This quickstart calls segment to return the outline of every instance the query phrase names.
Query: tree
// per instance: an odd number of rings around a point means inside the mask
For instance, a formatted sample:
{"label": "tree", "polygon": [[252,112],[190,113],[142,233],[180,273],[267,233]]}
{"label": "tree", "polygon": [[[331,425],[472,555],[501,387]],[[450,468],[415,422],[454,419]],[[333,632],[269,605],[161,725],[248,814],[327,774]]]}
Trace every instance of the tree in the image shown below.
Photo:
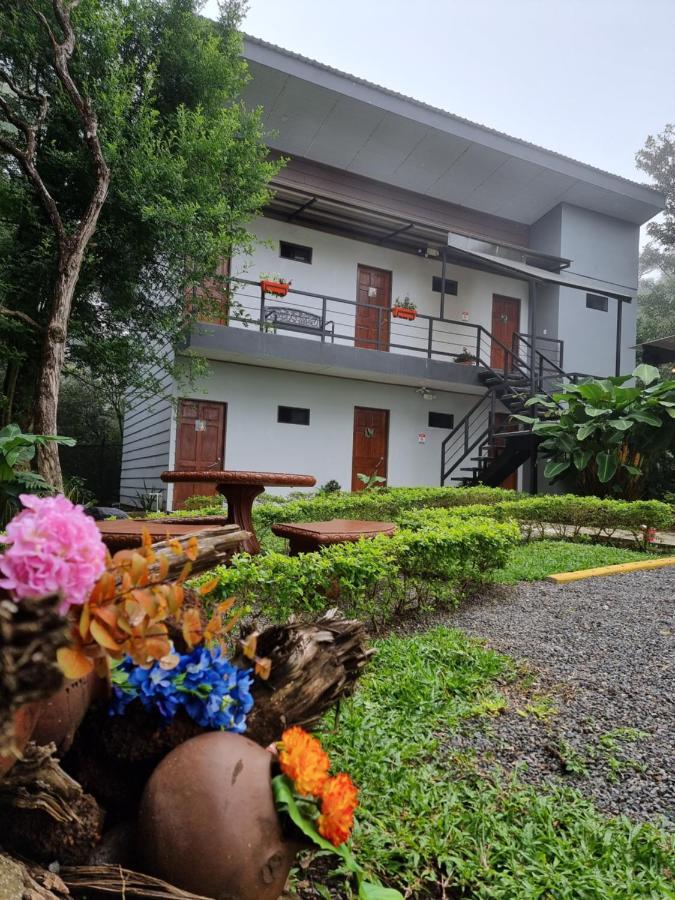
{"label": "tree", "polygon": [[[0,17],[0,347],[13,349],[4,366],[4,418],[16,417],[44,434],[55,434],[60,380],[64,367],[88,372],[93,380],[117,382],[110,390],[119,398],[129,386],[158,384],[149,376],[139,376],[151,363],[160,368],[194,316],[203,313],[208,299],[193,290],[236,248],[247,250],[253,243],[245,224],[268,199],[267,184],[277,166],[267,162],[259,113],[246,111],[237,98],[246,79],[237,26],[242,12],[238,0],[223,4],[217,24],[200,17],[198,0],[5,0]],[[51,442],[39,450],[39,470],[52,484],[60,485],[58,454]]]}
{"label": "tree", "polygon": [[661,134],[648,137],[643,148],[636,155],[636,162],[639,168],[646,172],[653,180],[656,188],[664,193],[666,202],[664,214],[647,226],[648,234],[660,244],[662,250],[675,251],[675,126],[669,123]]}

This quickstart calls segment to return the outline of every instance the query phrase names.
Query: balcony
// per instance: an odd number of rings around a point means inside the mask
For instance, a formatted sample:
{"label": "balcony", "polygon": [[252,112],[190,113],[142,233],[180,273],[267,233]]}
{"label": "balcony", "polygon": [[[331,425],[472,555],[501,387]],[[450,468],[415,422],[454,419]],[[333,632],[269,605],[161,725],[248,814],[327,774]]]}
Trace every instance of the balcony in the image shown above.
{"label": "balcony", "polygon": [[[379,380],[395,383],[462,389],[469,393],[483,393],[477,374],[486,367],[511,368],[520,354],[528,352],[528,336],[515,332],[511,347],[504,346],[481,325],[467,321],[448,319],[417,312],[412,320],[397,317],[390,307],[299,290],[289,286],[284,296],[275,296],[262,288],[259,282],[231,278],[229,282],[228,299],[221,302],[222,317],[195,324],[187,344],[191,350],[212,359]],[[539,366],[557,368],[562,363],[562,343],[538,337],[538,351],[546,351],[549,357],[540,358]]]}

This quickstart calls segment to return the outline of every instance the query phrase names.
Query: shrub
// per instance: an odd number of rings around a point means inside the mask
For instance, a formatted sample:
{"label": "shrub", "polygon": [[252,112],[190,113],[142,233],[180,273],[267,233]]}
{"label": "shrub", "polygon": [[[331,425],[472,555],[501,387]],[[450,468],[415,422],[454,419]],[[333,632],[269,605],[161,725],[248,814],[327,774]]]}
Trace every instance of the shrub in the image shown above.
{"label": "shrub", "polygon": [[546,526],[553,526],[560,537],[567,536],[578,537],[582,528],[595,529],[594,537],[610,537],[618,528],[630,531],[637,542],[644,543],[643,526],[660,529],[669,528],[673,520],[673,515],[669,505],[658,501],[620,501],[570,495],[544,495],[499,502],[490,506],[471,506],[448,509],[427,509],[404,512],[397,519],[398,524],[405,528],[415,530],[446,526],[453,521],[472,519],[478,517],[495,519],[499,521],[515,520],[525,526],[525,535],[528,539],[534,535],[544,537]]}
{"label": "shrub", "polygon": [[474,504],[492,504],[518,496],[514,492],[498,488],[479,486],[470,488],[434,488],[430,487],[377,489],[372,491],[318,496],[303,500],[291,501],[282,506],[271,504],[254,508],[255,526],[261,529],[269,528],[275,522],[321,521],[336,518],[348,518],[368,520],[392,520],[405,510],[426,507],[450,507]]}
{"label": "shrub", "polygon": [[277,553],[268,553],[254,557],[244,554],[235,556],[230,566],[215,569],[220,584],[210,596],[216,601],[232,595],[254,612],[274,621],[284,621],[292,614],[314,614],[336,605],[346,614],[362,618],[376,627],[407,611],[455,601],[462,590],[486,580],[490,571],[504,564],[510,550],[521,537],[516,525],[492,520],[463,522],[451,522],[439,527],[400,531],[392,539],[381,535],[374,539],[334,545],[317,552],[290,557]]}

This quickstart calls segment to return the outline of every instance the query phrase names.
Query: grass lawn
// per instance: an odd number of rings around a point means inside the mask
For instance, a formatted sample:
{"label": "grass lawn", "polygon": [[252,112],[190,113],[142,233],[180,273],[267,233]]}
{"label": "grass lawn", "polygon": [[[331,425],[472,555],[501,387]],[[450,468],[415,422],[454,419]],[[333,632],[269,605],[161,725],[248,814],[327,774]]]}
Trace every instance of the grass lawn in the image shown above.
{"label": "grass lawn", "polygon": [[615,547],[602,544],[590,544],[553,540],[542,540],[521,544],[513,550],[508,565],[492,574],[492,581],[499,583],[514,583],[518,581],[529,581],[540,580],[551,574],[656,558],[659,554]]}
{"label": "grass lawn", "polygon": [[[338,730],[332,732],[330,716],[322,738],[331,755],[334,771],[348,771],[360,787],[360,808],[353,846],[362,865],[410,897],[551,898],[675,898],[668,872],[675,850],[672,839],[653,826],[603,818],[581,795],[567,788],[536,789],[511,781],[476,775],[471,757],[443,743],[465,718],[489,715],[503,703],[499,684],[519,678],[512,661],[456,630],[441,628],[410,638],[391,637],[378,642],[378,652],[353,698],[342,705]],[[317,870],[315,885],[324,880]]]}

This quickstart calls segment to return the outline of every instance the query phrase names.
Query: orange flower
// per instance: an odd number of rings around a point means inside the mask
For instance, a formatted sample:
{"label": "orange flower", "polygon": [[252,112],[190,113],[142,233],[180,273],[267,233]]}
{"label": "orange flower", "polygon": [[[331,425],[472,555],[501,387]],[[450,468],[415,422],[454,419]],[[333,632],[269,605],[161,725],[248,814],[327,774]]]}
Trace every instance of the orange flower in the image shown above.
{"label": "orange flower", "polygon": [[293,726],[283,733],[279,749],[279,761],[283,773],[293,781],[297,792],[302,795],[320,796],[323,787],[328,777],[329,759],[318,740],[298,726]]}
{"label": "orange flower", "polygon": [[341,773],[336,776],[328,778],[324,785],[322,796],[321,814],[318,819],[318,827],[319,833],[337,847],[347,841],[353,828],[354,812],[357,806],[358,791],[349,775],[345,773]]}

